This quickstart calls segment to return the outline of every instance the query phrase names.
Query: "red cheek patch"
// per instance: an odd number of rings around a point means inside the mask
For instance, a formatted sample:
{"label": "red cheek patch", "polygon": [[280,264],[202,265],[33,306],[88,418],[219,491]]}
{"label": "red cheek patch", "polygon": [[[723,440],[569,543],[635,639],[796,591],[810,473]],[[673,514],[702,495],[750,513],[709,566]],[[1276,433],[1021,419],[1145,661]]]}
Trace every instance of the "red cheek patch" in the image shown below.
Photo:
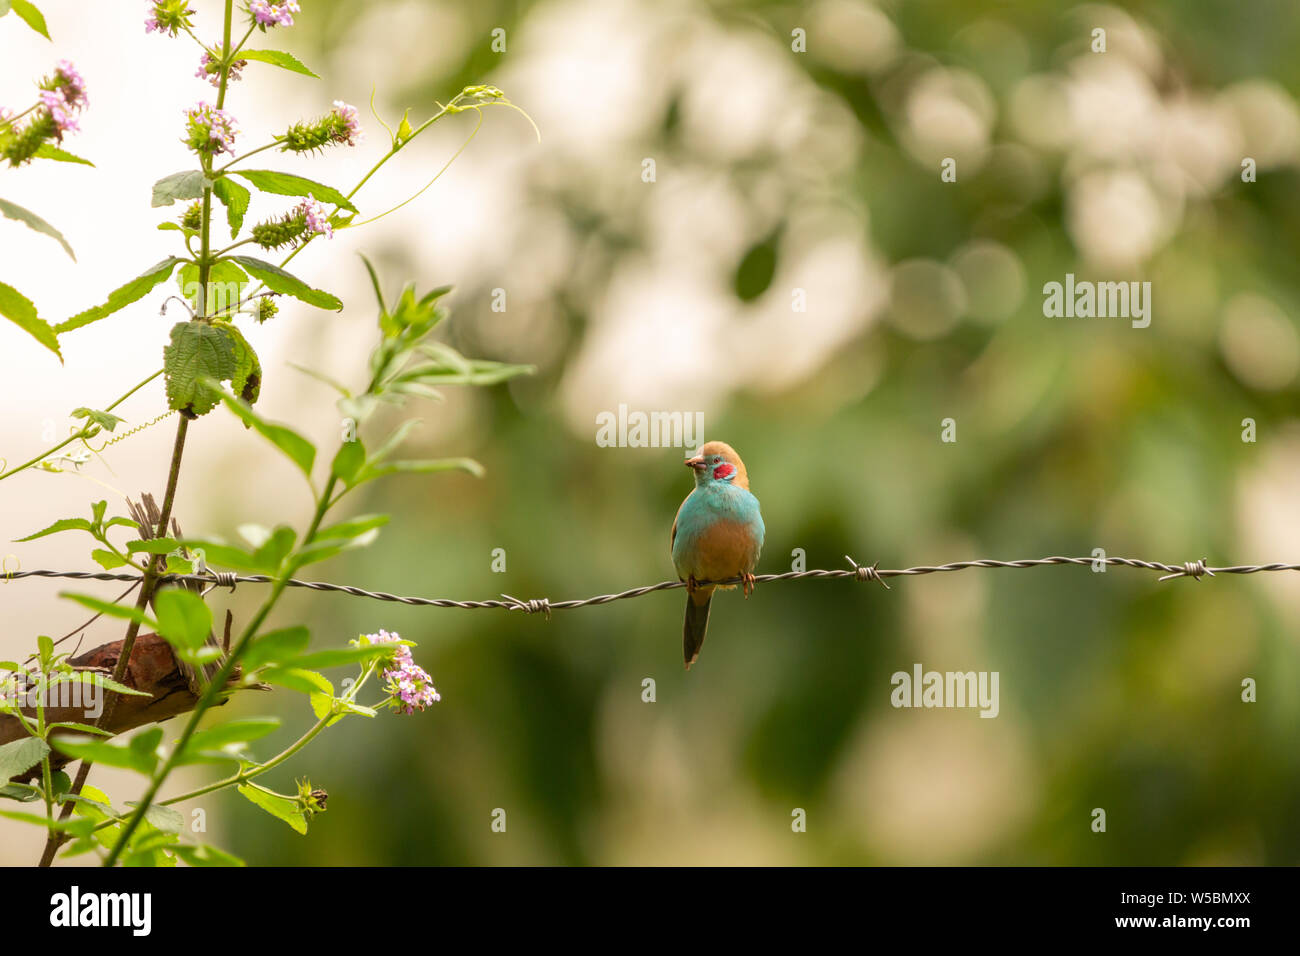
{"label": "red cheek patch", "polygon": [[719,480],[726,478],[734,474],[736,470],[734,466],[728,463],[723,463],[716,466],[713,472],[713,478]]}

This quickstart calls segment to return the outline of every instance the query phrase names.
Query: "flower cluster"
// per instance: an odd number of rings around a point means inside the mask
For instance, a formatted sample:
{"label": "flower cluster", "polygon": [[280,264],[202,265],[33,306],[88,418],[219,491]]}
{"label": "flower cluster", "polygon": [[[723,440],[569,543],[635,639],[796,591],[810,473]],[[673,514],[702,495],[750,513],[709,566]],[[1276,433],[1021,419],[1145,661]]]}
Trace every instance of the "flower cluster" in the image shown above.
{"label": "flower cluster", "polygon": [[52,76],[46,77],[39,85],[38,104],[27,111],[32,117],[22,126],[15,126],[15,115],[0,108],[0,155],[15,167],[30,160],[48,141],[61,142],[64,133],[79,130],[76,115],[85,108],[88,102],[85,80],[70,61],[62,60],[58,64]]}
{"label": "flower cluster", "polygon": [[42,82],[39,97],[43,107],[53,122],[55,129],[55,138],[61,140],[63,133],[80,129],[74,115],[84,109],[88,102],[85,81],[70,61],[60,60],[53,75]]}
{"label": "flower cluster", "polygon": [[[221,69],[219,60],[213,57],[209,51],[205,50],[203,54],[198,68],[195,74],[196,78],[205,79],[215,88],[220,88]],[[231,63],[228,73],[228,82],[240,81],[242,69],[246,66],[248,61],[240,59]]]}
{"label": "flower cluster", "polygon": [[283,216],[254,225],[251,233],[253,241],[264,249],[275,249],[320,235],[333,239],[333,228],[324,206],[318,200],[307,198]]}
{"label": "flower cluster", "polygon": [[296,0],[281,0],[281,2],[270,2],[270,0],[249,0],[247,9],[255,24],[264,30],[268,27],[283,26],[290,26],[294,25],[293,14],[301,12],[299,4]]}
{"label": "flower cluster", "polygon": [[186,111],[186,137],[181,141],[197,153],[215,156],[223,152],[233,153],[234,140],[238,131],[233,117],[227,112],[211,106],[205,102],[200,102],[197,107]]}
{"label": "flower cluster", "polygon": [[188,29],[193,25],[190,19],[195,11],[189,7],[188,0],[151,0],[149,17],[145,20],[146,33],[159,32],[175,37],[181,29]]}
{"label": "flower cluster", "polygon": [[334,101],[333,110],[315,122],[294,124],[281,138],[282,149],[286,151],[302,152],[320,148],[332,144],[356,145],[363,139],[356,108],[341,101]]}
{"label": "flower cluster", "polygon": [[393,656],[381,674],[386,682],[385,688],[391,695],[391,705],[409,715],[418,710],[422,710],[441,699],[428,673],[414,663],[409,647],[398,634],[380,630],[377,634],[365,635],[361,640],[373,644],[395,644]]}

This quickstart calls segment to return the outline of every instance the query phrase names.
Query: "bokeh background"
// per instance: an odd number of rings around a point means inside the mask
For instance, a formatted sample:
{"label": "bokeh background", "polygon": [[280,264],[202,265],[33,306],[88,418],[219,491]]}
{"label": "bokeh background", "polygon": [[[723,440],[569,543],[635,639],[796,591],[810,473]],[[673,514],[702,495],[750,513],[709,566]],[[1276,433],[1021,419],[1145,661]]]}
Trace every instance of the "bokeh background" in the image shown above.
{"label": "bokeh background", "polygon": [[[287,303],[274,323],[249,331],[267,370],[262,410],[329,444],[340,426],[328,389],[288,367],[291,361],[357,383],[374,333],[374,307],[356,251],[373,256],[389,286],[456,284],[446,339],[469,355],[536,364],[534,377],[405,409],[423,419],[412,453],[475,455],[488,476],[404,476],[373,486],[348,508],[397,516],[371,548],[312,568],[312,576],[410,595],[578,598],[671,578],[667,531],[690,482],[677,449],[598,448],[595,415],[619,408],[693,412],[744,456],[768,526],[761,571],[787,571],[798,548],[810,567],[844,567],[844,555],[888,566],[1090,553],[1221,564],[1300,561],[1299,329],[1300,9],[1284,1],[1080,5],[1042,0],[820,0],[810,3],[577,0],[470,2],[303,0],[298,25],[272,38],[322,73],[319,82],[251,64],[228,100],[249,145],[338,98],[361,106],[369,144],[285,167],[348,188],[387,144],[364,104],[419,119],[468,83],[497,84],[542,128],[500,109],[429,192],[379,223],[312,246],[294,271],[345,298],[339,316]],[[1288,573],[1159,583],[1145,571],[1047,568],[938,575],[878,585],[808,581],[719,596],[700,664],[680,668],[681,591],[553,615],[409,608],[334,595],[290,594],[276,620],[309,624],[320,648],[384,626],[414,640],[444,699],[421,716],[347,720],[266,783],[287,792],[302,775],[331,794],[305,839],[232,793],[204,800],[209,838],[257,864],[1009,864],[1294,864],[1300,861],[1300,579]],[[58,321],[170,251],[148,185],[186,166],[179,111],[210,92],[193,74],[194,45],[143,35],[144,4],[45,2],[54,44],[0,20],[0,102],[19,103],[58,56],[73,58],[90,82],[91,109],[69,147],[97,162],[94,170],[49,164],[4,174],[2,192],[63,227],[80,255],[75,265],[34,234],[0,221],[3,272]],[[64,340],[66,365],[0,324],[0,450],[12,463],[30,457],[76,405],[102,406],[155,368],[171,320],[156,316],[163,293]],[[187,533],[233,536],[242,523],[302,522],[310,504],[301,480],[256,437],[217,412],[192,426],[177,511]],[[102,498],[162,491],[170,420],[113,447],[78,473],[29,472],[0,484],[0,526],[11,540]],[[1000,672],[1002,713],[892,709],[890,674],[925,668]],[[1153,323],[1043,317],[1041,288],[1066,276],[1152,282]],[[472,113],[438,124],[358,196],[363,212],[383,211],[429,179],[474,128]],[[4,658],[78,623],[57,582],[2,584]],[[312,721],[302,698],[283,691],[239,699],[228,710],[284,717],[268,755]],[[57,537],[7,548],[24,567],[86,567],[83,543]],[[0,861],[21,864],[39,855],[34,834],[0,822]],[[123,406],[132,425],[166,410],[158,382]],[[98,769],[94,780],[124,802],[138,782]],[[219,3],[194,0],[206,36],[219,28]],[[218,602],[247,615],[252,586]],[[1258,681],[1258,703],[1241,702],[1242,679]],[[940,442],[942,419],[957,420],[957,442]],[[957,183],[940,181],[943,158],[957,160]],[[1256,160],[1258,182],[1241,182],[1242,158]],[[793,809],[807,811],[807,834],[791,832]],[[1096,807],[1107,810],[1106,834],[1089,829]],[[1106,29],[1107,52],[1089,50],[1096,27]],[[490,830],[494,808],[507,811],[506,833]],[[117,636],[97,625],[85,646]]]}

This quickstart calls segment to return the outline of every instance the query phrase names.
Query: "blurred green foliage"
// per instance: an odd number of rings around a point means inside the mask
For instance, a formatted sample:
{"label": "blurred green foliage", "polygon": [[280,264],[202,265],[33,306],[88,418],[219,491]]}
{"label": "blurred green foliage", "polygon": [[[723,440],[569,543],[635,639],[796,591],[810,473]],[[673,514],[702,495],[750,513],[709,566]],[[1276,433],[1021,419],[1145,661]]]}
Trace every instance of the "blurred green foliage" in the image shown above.
{"label": "blurred green foliage", "polygon": [[[283,613],[300,615],[323,646],[384,626],[418,642],[417,660],[434,674],[444,701],[420,717],[347,722],[304,760],[331,800],[305,840],[229,795],[215,814],[234,853],[260,864],[767,863],[1295,864],[1300,861],[1299,594],[1281,574],[1163,582],[1137,570],[966,571],[874,585],[804,580],[719,596],[701,662],[687,675],[680,666],[680,591],[552,615],[408,608],[339,596],[295,594]],[[1118,320],[1048,320],[1041,315],[1041,284],[1087,268],[1069,221],[1070,150],[993,151],[971,176],[948,185],[901,140],[896,85],[925,64],[959,66],[979,77],[997,105],[991,144],[1014,143],[1008,104],[1018,83],[1086,51],[1089,19],[1115,12],[1060,3],[938,0],[881,5],[901,41],[895,64],[867,74],[789,51],[789,31],[811,16],[801,4],[702,4],[683,25],[758,37],[848,109],[861,138],[851,166],[828,182],[791,184],[776,222],[757,222],[734,263],[715,277],[742,308],[771,294],[793,242],[787,224],[814,195],[870,210],[863,238],[888,267],[917,256],[945,262],[973,238],[1011,250],[1027,278],[1017,306],[997,322],[962,317],[928,336],[909,334],[906,309],[870,322],[788,388],[735,387],[707,418],[707,437],[729,440],[745,458],[769,531],[760,571],[785,571],[799,548],[811,567],[844,567],[843,555],[889,567],[975,558],[1107,553],[1173,562],[1241,563],[1297,560],[1297,552],[1259,550],[1300,513],[1260,515],[1252,503],[1300,462],[1295,377],[1266,389],[1222,343],[1223,304],[1245,291],[1276,302],[1295,336],[1298,184],[1295,160],[1276,163],[1249,186],[1229,176],[1186,198],[1167,235],[1122,275],[1155,283],[1156,319],[1147,331]],[[667,529],[690,484],[675,449],[601,449],[565,415],[561,393],[614,268],[645,250],[644,199],[589,188],[586,173],[607,157],[532,177],[516,217],[560,216],[580,246],[584,266],[553,288],[547,355],[499,354],[487,277],[446,275],[397,247],[384,270],[422,268],[419,281],[459,283],[450,336],[465,353],[540,364],[538,378],[465,399],[431,452],[476,455],[488,476],[397,477],[355,507],[399,514],[374,547],[330,564],[328,579],[438,598],[584,597],[671,577]],[[1281,0],[1239,4],[1150,0],[1123,4],[1161,55],[1150,88],[1215,91],[1242,79],[1264,78],[1293,98],[1300,89],[1300,11]],[[406,62],[407,89],[383,91],[395,109],[495,78],[506,58],[490,51],[490,29],[504,26],[515,45],[552,4],[488,2],[454,5],[461,27],[432,72]],[[890,675],[917,662],[932,670],[999,670],[1002,714],[891,709]],[[683,140],[676,94],[636,155],[670,156],[742,185],[767,158],[718,159]],[[358,4],[317,0],[302,18],[320,60],[353,41]],[[657,6],[631,4],[631,21],[669,16]],[[501,84],[516,103],[535,110],[532,90]],[[939,442],[940,420],[958,421],[958,442]],[[1244,677],[1258,681],[1258,703],[1240,702]],[[792,809],[808,811],[808,833],[791,833]],[[287,740],[311,716],[285,712]],[[491,573],[493,548],[506,549],[507,573]],[[1258,422],[1259,442],[1240,440],[1245,417]],[[1093,808],[1106,809],[1107,833],[1091,832]],[[507,810],[507,833],[491,832],[493,809]],[[565,5],[576,30],[591,6]],[[656,680],[657,702],[641,701],[644,678]],[[370,3],[373,18],[401,5]]]}

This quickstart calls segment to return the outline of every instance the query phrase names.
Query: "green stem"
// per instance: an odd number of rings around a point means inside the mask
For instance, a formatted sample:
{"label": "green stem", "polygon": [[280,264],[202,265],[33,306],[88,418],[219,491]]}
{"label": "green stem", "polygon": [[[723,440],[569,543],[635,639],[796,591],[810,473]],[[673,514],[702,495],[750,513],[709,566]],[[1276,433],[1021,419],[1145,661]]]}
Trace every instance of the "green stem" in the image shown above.
{"label": "green stem", "polygon": [[[290,564],[284,567],[273,583],[272,591],[249,622],[192,710],[180,737],[166,759],[152,776],[148,789],[123,827],[103,864],[106,868],[114,866],[157,795],[158,791],[177,763],[203,716],[225,690],[242,655],[285,589],[293,570]],[[304,546],[311,543],[323,520],[337,480],[332,475],[317,502],[312,522],[303,539]]]}
{"label": "green stem", "polygon": [[[24,463],[0,474],[0,481],[37,464],[78,439],[90,437],[87,433],[88,429],[84,428],[52,448]],[[136,392],[162,374],[162,369],[156,372],[130,389],[130,390],[104,409],[106,411],[110,411],[118,406]]]}
{"label": "green stem", "polygon": [[214,171],[214,175],[221,175],[237,163],[251,156],[263,151],[274,148],[281,144],[278,140],[258,147],[232,159],[225,164]]}

